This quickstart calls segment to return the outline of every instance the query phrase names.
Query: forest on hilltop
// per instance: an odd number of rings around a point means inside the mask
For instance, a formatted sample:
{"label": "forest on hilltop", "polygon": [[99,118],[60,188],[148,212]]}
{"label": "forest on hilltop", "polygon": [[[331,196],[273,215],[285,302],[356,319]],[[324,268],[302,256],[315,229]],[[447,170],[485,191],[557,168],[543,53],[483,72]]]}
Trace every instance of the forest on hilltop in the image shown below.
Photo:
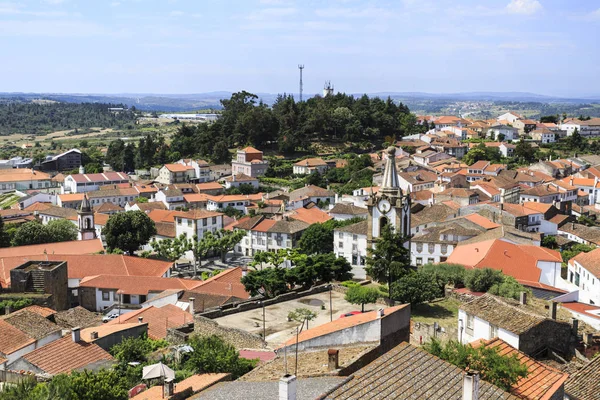
{"label": "forest on hilltop", "polygon": [[94,127],[107,128],[122,128],[129,124],[135,124],[136,118],[135,113],[130,111],[116,113],[110,112],[108,108],[121,107],[127,107],[121,104],[93,103],[62,103],[56,102],[43,104],[31,102],[0,102],[0,135],[9,135],[14,133],[33,134],[31,135],[44,134],[62,130],[90,128]]}

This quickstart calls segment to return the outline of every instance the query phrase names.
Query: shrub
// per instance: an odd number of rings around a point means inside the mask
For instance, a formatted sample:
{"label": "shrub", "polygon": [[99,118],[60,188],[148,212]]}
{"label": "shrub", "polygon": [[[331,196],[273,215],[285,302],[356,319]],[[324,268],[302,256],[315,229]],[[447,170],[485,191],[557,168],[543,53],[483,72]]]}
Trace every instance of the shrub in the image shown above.
{"label": "shrub", "polygon": [[503,275],[501,271],[488,268],[478,269],[480,268],[475,268],[475,269],[468,271],[465,278],[465,284],[469,290],[476,292],[487,292],[493,285],[497,284],[501,284],[503,281]]}

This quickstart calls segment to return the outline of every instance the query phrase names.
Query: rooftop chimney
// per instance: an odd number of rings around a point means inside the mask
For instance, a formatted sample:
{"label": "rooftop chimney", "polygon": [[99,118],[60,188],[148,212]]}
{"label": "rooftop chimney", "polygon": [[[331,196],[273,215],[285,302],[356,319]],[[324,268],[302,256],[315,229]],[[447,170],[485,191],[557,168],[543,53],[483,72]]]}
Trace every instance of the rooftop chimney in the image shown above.
{"label": "rooftop chimney", "polygon": [[91,340],[98,339],[98,332],[94,331],[90,333],[90,338]]}
{"label": "rooftop chimney", "polygon": [[80,340],[80,327],[75,327],[73,328],[72,329],[72,338],[73,342],[78,343]]}
{"label": "rooftop chimney", "polygon": [[550,318],[554,320],[556,320],[557,310],[557,304],[556,302],[552,302],[550,308]]}
{"label": "rooftop chimney", "polygon": [[381,308],[379,310],[378,308],[377,314],[377,318],[382,318],[385,314],[384,315],[384,310],[385,309]]}
{"label": "rooftop chimney", "polygon": [[587,332],[583,334],[583,340],[586,345],[592,345],[593,343],[593,333]]}
{"label": "rooftop chimney", "polygon": [[172,378],[166,378],[164,382],[163,390],[164,398],[168,398],[174,395],[174,383]]}
{"label": "rooftop chimney", "polygon": [[9,315],[10,314],[12,310],[11,311],[11,307],[12,306],[8,305],[6,306],[5,307],[5,315]]}
{"label": "rooftop chimney", "polygon": [[279,384],[279,400],[296,400],[297,396],[296,386],[297,386],[296,376],[287,374],[280,379]]}
{"label": "rooftop chimney", "polygon": [[189,309],[188,311],[192,314],[194,314],[195,306],[195,299],[194,297],[190,297],[189,300]]}
{"label": "rooftop chimney", "polygon": [[335,349],[329,349],[328,352],[328,370],[330,371],[337,370],[339,367],[339,350]]}
{"label": "rooftop chimney", "polygon": [[578,323],[579,323],[578,319],[574,318],[572,320],[572,327],[573,335],[576,336],[578,335]]}
{"label": "rooftop chimney", "polygon": [[138,323],[141,324],[143,323],[143,317],[138,317]]}
{"label": "rooftop chimney", "polygon": [[523,291],[521,292],[520,293],[520,304],[522,305],[526,305],[527,303],[527,292]]}
{"label": "rooftop chimney", "polygon": [[469,370],[465,372],[463,379],[463,393],[462,400],[479,400],[479,375],[478,371]]}

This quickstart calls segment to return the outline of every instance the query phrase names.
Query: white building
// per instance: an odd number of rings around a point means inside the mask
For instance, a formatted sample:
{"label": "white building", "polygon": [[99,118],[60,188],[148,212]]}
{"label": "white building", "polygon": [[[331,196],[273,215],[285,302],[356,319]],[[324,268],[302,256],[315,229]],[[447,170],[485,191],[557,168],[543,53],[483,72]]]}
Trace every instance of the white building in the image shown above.
{"label": "white building", "polygon": [[579,290],[579,296],[578,301],[594,305],[600,305],[600,247],[587,253],[581,253],[568,261],[568,267],[567,280],[572,290]]}
{"label": "white building", "polygon": [[293,173],[300,175],[309,175],[315,172],[322,174],[326,172],[328,168],[328,164],[324,160],[320,158],[309,158],[296,162],[293,166]]}
{"label": "white building", "polygon": [[193,181],[196,177],[196,172],[193,166],[176,163],[174,164],[166,164],[162,166],[159,170],[158,175],[155,180],[158,182],[166,185],[180,183],[185,183]]}
{"label": "white building", "polygon": [[445,262],[452,253],[458,243],[469,239],[478,235],[483,232],[478,230],[465,228],[457,224],[448,224],[446,225],[426,228],[416,235],[411,238],[411,265],[416,266],[420,266],[426,264]]}
{"label": "white building", "polygon": [[255,253],[291,249],[297,247],[297,243],[305,229],[310,225],[302,221],[274,220],[265,218],[263,215],[241,220],[234,226],[234,230],[242,230],[246,231],[246,235],[234,249],[236,253],[252,257]]}
{"label": "white building", "polygon": [[269,165],[268,161],[263,160],[263,152],[250,146],[237,151],[236,158],[232,160],[232,174],[241,173],[251,177],[256,177],[263,176],[266,172]]}
{"label": "white building", "polygon": [[17,190],[22,191],[34,189],[39,189],[50,188],[52,185],[51,176],[43,172],[25,168],[20,169],[0,169],[0,193],[4,193]]}
{"label": "white building", "polygon": [[259,185],[259,182],[257,178],[254,178],[241,173],[238,173],[225,178],[223,181],[226,189],[237,188],[243,185],[251,185],[254,189],[258,189]]}
{"label": "white building", "polygon": [[503,135],[505,139],[501,140],[510,142],[514,140],[514,137],[518,135],[518,129],[507,125],[498,124],[494,125],[488,129],[487,134],[488,137],[496,141],[500,139],[500,135]]}
{"label": "white building", "polygon": [[115,184],[129,183],[129,177],[126,173],[120,172],[106,172],[102,173],[85,174],[84,173],[69,175],[65,177],[61,191],[61,193],[79,193],[99,190],[100,186]]}
{"label": "white building", "polygon": [[184,195],[182,191],[171,187],[166,188],[158,191],[154,197],[154,198],[149,201],[156,202],[161,202],[170,210],[175,210],[178,208],[183,208],[186,204],[184,199]]}
{"label": "white building", "polygon": [[501,115],[497,117],[497,121],[501,121],[503,120],[511,122],[509,123],[513,123],[516,121],[523,118],[522,117],[522,116],[514,112],[508,112],[506,113]]}
{"label": "white building", "polygon": [[334,252],[337,256],[346,258],[351,265],[354,279],[366,279],[366,275],[365,268],[367,255],[367,235],[368,223],[366,220],[334,230]]}

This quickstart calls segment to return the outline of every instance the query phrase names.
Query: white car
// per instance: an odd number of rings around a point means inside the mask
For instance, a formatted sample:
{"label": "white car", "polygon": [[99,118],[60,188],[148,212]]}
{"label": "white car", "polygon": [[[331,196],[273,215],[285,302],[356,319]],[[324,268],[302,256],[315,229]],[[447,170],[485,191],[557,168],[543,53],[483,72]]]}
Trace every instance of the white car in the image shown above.
{"label": "white car", "polygon": [[120,316],[119,315],[118,313],[110,313],[112,314],[108,314],[104,316],[103,315],[102,322],[105,323],[106,323]]}

